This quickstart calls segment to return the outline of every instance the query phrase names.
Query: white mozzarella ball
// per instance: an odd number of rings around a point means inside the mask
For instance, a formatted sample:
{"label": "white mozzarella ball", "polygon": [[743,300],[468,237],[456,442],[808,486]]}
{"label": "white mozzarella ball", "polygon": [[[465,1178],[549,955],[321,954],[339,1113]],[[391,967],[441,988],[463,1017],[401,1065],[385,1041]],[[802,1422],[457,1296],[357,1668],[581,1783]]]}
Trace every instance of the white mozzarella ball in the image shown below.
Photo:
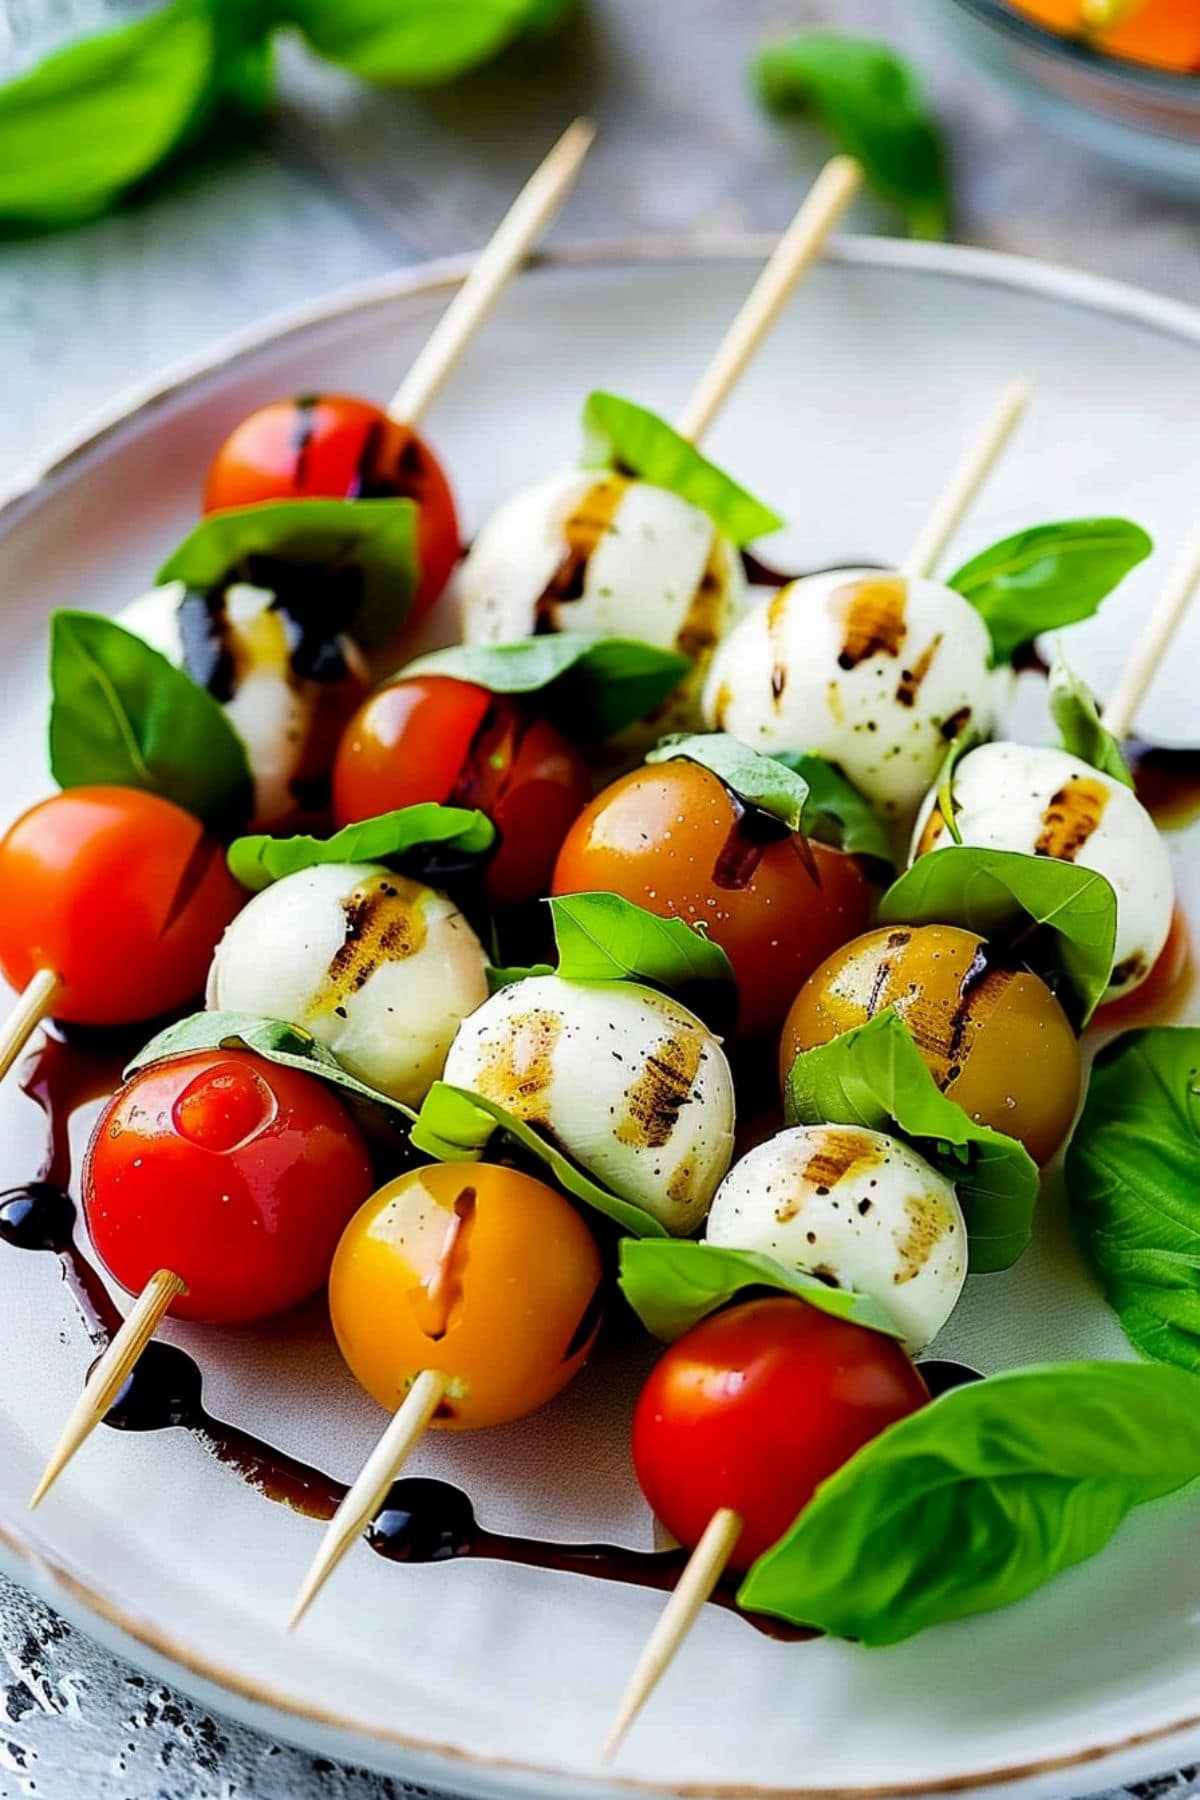
{"label": "white mozzarella ball", "polygon": [[459,1023],[487,997],[486,958],[478,937],[446,896],[374,864],[317,865],[283,878],[256,895],[230,925],[216,950],[207,988],[208,1009],[251,1012],[301,1026],[329,1048],[353,1075],[396,1099],[416,1107],[440,1074]]}
{"label": "white mozzarella ball", "polygon": [[783,1264],[876,1299],[903,1332],[910,1351],[922,1350],[945,1324],[957,1301],[966,1276],[968,1251],[966,1227],[954,1187],[909,1146],[883,1133],[836,1124],[789,1128],[751,1150],[727,1175],[714,1199],[705,1234],[712,1244],[764,1253]]}
{"label": "white mozzarella ball", "polygon": [[688,1009],[666,995],[630,982],[582,983],[539,975],[505,987],[462,1024],[447,1059],[444,1079],[496,1102],[517,1117],[541,1128],[569,1155],[612,1192],[652,1213],[674,1234],[687,1234],[697,1228],[729,1163],[733,1149],[734,1095],[730,1070],[719,1041]]}
{"label": "white mozzarella ball", "polygon": [[[299,674],[293,665],[296,630],[287,612],[276,606],[273,591],[237,582],[215,597],[191,595],[178,580],[153,589],[117,614],[117,622],[215,693],[245,747],[255,786],[255,824],[263,830],[294,822],[312,808],[306,796],[306,783],[319,789],[328,777],[341,728],[369,688],[369,671],[360,649],[344,632],[330,635],[338,673],[326,681]],[[184,608],[195,605],[200,628],[196,650],[191,649]]]}
{"label": "white mozzarella ball", "polygon": [[985,734],[991,729],[993,706],[990,636],[980,614],[957,593],[939,583],[882,571],[845,569],[808,576],[791,583],[749,612],[718,647],[707,674],[703,702],[707,722],[757,749],[815,753],[836,764],[883,815],[908,821],[935,777],[950,738],[968,725]]}
{"label": "white mozzarella ball", "polygon": [[[1106,999],[1130,992],[1146,979],[1167,942],[1174,906],[1174,887],[1167,847],[1149,814],[1129,787],[1060,748],[995,742],[970,751],[957,764],[951,781],[956,823],[964,844],[1055,857],[1098,872],[1110,882],[1117,896],[1117,924],[1113,974]],[[913,858],[950,841],[935,792],[930,793],[919,817],[913,843]]]}

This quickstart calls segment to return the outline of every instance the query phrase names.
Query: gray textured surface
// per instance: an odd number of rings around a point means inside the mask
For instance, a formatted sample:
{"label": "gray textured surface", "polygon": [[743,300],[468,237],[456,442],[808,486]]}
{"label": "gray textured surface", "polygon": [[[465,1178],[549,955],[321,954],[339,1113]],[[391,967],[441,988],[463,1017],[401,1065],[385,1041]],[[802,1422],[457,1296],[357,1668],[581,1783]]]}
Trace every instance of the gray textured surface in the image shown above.
{"label": "gray textured surface", "polygon": [[[967,71],[894,0],[589,0],[584,18],[530,69],[485,73],[448,92],[419,97],[370,93],[289,49],[283,57],[283,108],[252,151],[186,174],[137,208],[64,237],[31,238],[0,247],[0,367],[10,428],[0,441],[0,478],[132,381],[277,307],[395,265],[477,243],[555,131],[577,110],[593,111],[603,130],[562,232],[575,235],[782,225],[821,153],[816,140],[765,121],[749,97],[744,71],[751,50],[767,33],[818,21],[887,34],[921,60],[953,140],[962,239],[1057,260],[1200,300],[1200,213],[1122,182],[1023,117]],[[220,1720],[108,1655],[17,1588],[0,1579],[0,1800],[316,1800],[382,1800],[419,1790],[308,1756]],[[1133,1790],[1145,1800],[1200,1791],[1195,1769]],[[863,229],[890,229],[895,221],[865,202],[853,219]]]}

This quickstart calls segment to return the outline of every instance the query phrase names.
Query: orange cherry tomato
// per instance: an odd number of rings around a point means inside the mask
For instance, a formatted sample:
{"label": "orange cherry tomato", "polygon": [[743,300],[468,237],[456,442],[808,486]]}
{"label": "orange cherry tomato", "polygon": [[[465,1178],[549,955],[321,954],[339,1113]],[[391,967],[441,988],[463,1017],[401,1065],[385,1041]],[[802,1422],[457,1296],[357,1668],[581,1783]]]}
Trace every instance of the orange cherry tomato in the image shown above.
{"label": "orange cherry tomato", "polygon": [[1193,74],[1200,65],[1200,13],[1195,0],[1136,0],[1112,26],[1087,30],[1081,0],[1010,0],[1016,11],[1067,37],[1086,37],[1086,41],[1113,55],[1168,70]]}
{"label": "orange cherry tomato", "polygon": [[729,955],[739,988],[738,1036],[779,1028],[796,987],[833,949],[867,928],[872,889],[857,859],[819,843],[759,829],[760,814],[747,813],[718,777],[696,763],[676,760],[634,770],[601,792],[582,813],[566,837],[555,868],[552,893],[559,895],[597,890],[612,891],[656,913],[701,926]]}
{"label": "orange cherry tomato", "polygon": [[209,471],[202,505],[206,513],[273,500],[293,498],[410,498],[418,504],[417,545],[421,576],[411,618],[418,619],[440,595],[461,552],[455,502],[445,472],[430,446],[414,429],[394,421],[372,403],[341,395],[315,395],[274,402],[256,411],[236,427],[217,452]]}
{"label": "orange cherry tomato", "polygon": [[426,800],[483,810],[494,822],[500,839],[484,880],[488,899],[497,907],[540,898],[548,891],[556,854],[570,825],[592,794],[592,781],[585,758],[547,721],[528,716],[517,702],[473,684],[438,675],[415,676],[385,685],[363,703],[343,734],[334,769],[334,809],[339,826]]}
{"label": "orange cherry tomato", "polygon": [[432,1423],[447,1429],[469,1429],[505,1423],[535,1410],[554,1397],[583,1365],[599,1328],[600,1255],[587,1228],[568,1202],[546,1184],[508,1168],[480,1163],[431,1165],[407,1172],[375,1193],[349,1223],[333,1261],[329,1289],[332,1324],[345,1360],[360,1383],[382,1406],[394,1412],[419,1372],[442,1371],[451,1385]]}
{"label": "orange cherry tomato", "polygon": [[360,1132],[334,1090],[318,1079],[245,1052],[212,1050],[170,1058],[138,1072],[113,1096],[94,1129],[83,1171],[83,1204],[93,1244],[110,1273],[130,1292],[139,1292],[158,1269],[170,1269],[188,1285],[170,1308],[174,1316],[210,1323],[239,1323],[270,1315],[301,1301],[324,1283],[340,1233],[373,1184],[372,1165]]}
{"label": "orange cherry tomato", "polygon": [[21,990],[39,969],[55,972],[63,985],[52,1006],[56,1016],[72,1023],[99,1025],[134,1023],[180,1006],[202,992],[215,945],[246,897],[227,871],[223,848],[190,813],[155,795],[131,788],[101,786],[70,789],[43,801],[21,816],[0,840],[0,964],[7,981]]}
{"label": "orange cherry tomato", "polygon": [[918,1371],[896,1340],[822,1312],[795,1298],[768,1298],[737,1304],[702,1321],[667,1350],[643,1387],[633,1420],[632,1451],[637,1478],[654,1513],[684,1546],[693,1549],[716,1511],[731,1507],[744,1521],[730,1565],[744,1571],[788,1530],[817,1487],[871,1439],[927,1402],[930,1396]]}

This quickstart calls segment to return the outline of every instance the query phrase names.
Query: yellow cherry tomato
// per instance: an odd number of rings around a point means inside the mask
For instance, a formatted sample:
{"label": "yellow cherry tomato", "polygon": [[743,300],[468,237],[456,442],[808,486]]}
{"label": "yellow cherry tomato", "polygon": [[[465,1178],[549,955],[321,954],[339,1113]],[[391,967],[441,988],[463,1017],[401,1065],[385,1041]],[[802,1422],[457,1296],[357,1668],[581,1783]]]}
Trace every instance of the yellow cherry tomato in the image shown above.
{"label": "yellow cherry tomato", "polygon": [[408,1172],[379,1189],[353,1217],[342,1236],[330,1273],[330,1307],[334,1331],[346,1362],[363,1387],[388,1411],[397,1410],[414,1378],[424,1370],[441,1371],[449,1380],[447,1395],[431,1423],[445,1429],[470,1429],[509,1422],[536,1410],[556,1395],[583,1365],[600,1325],[601,1258],[588,1229],[567,1201],[548,1185],[509,1168],[480,1163],[430,1165]]}

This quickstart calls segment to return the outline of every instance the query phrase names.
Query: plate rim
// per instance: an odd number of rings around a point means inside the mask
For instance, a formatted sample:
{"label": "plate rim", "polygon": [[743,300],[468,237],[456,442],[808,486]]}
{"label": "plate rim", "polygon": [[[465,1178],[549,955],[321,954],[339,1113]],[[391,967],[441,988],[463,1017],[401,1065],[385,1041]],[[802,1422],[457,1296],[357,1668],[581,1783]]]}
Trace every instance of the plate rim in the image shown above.
{"label": "plate rim", "polygon": [[[617,1775],[591,1775],[413,1738],[283,1694],[211,1660],[125,1607],[49,1553],[19,1522],[0,1515],[0,1567],[88,1633],[135,1662],[146,1658],[187,1690],[192,1677],[206,1692],[233,1700],[228,1710],[259,1729],[274,1724],[288,1741],[314,1743],[320,1733],[333,1733],[345,1760],[362,1760],[373,1745],[408,1759],[416,1778],[481,1781],[473,1791],[499,1792],[498,1783],[533,1780],[540,1791],[562,1795],[629,1794],[685,1800],[882,1800],[892,1796],[987,1792],[1159,1749],[1178,1759],[1200,1744],[1200,1711],[1137,1733],[1022,1762],[963,1769],[912,1784],[799,1786],[656,1781]],[[263,322],[226,334],[198,353],[175,359],[155,375],[121,391],[0,485],[0,542],[26,518],[52,501],[59,485],[159,408],[224,376],[260,352],[335,322],[456,287],[475,260],[465,252],[342,285],[323,296],[274,311]],[[1021,255],[966,245],[850,235],[833,239],[824,254],[831,263],[929,275],[1018,291],[1117,318],[1200,347],[1200,307],[1121,281]],[[763,260],[777,241],[772,234],[731,232],[711,234],[653,234],[572,241],[533,254],[523,271]],[[1146,1757],[1127,1777],[1163,1768],[1163,1762]]]}

